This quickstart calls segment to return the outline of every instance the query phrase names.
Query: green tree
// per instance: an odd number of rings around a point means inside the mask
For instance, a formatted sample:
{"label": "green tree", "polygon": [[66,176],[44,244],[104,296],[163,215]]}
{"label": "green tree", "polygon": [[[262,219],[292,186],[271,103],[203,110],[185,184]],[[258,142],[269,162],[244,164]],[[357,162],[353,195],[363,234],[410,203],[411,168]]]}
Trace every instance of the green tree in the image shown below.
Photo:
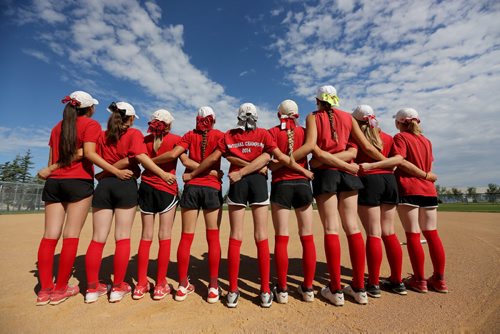
{"label": "green tree", "polygon": [[489,202],[495,202],[497,195],[500,191],[500,187],[497,184],[489,183],[486,192],[488,194]]}
{"label": "green tree", "polygon": [[19,171],[18,180],[23,183],[31,182],[32,177],[30,173],[30,171],[34,165],[33,158],[30,149],[28,149],[25,154],[25,155],[21,157],[19,165]]}
{"label": "green tree", "polygon": [[476,187],[468,187],[467,190],[467,195],[472,196],[476,195],[477,194],[477,190]]}

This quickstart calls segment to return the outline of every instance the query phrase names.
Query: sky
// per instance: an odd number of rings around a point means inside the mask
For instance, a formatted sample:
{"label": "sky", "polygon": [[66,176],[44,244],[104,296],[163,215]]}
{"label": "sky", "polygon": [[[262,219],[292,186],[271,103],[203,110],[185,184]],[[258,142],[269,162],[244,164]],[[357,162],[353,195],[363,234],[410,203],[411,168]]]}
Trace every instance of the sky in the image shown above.
{"label": "sky", "polygon": [[[49,131],[63,117],[61,99],[75,90],[85,90],[100,101],[94,117],[104,127],[109,115],[105,108],[111,101],[127,101],[134,106],[140,118],[134,125],[146,134],[148,117],[158,108],[170,110],[175,118],[172,132],[181,135],[194,127],[196,112],[203,105],[212,106],[216,112],[217,128],[225,132],[236,124],[236,111],[241,103],[252,102],[257,106],[259,114],[258,126],[268,128],[278,124],[277,107],[284,99],[294,99],[298,104],[302,125],[307,114],[315,109],[314,94],[318,86],[328,84],[335,86],[340,98],[340,108],[349,112],[360,104],[369,104],[374,108],[383,130],[393,135],[397,132],[392,117],[402,107],[413,107],[419,112],[424,133],[432,142],[435,161],[433,169],[438,176],[438,184],[448,187],[485,186],[500,181],[500,1],[412,1],[322,1],[280,1],[276,0],[234,1],[41,0],[27,1],[1,0],[0,5],[0,34],[2,49],[0,56],[0,116],[0,164],[30,149],[36,164],[33,173],[47,163]],[[184,168],[178,167],[178,177]]]}

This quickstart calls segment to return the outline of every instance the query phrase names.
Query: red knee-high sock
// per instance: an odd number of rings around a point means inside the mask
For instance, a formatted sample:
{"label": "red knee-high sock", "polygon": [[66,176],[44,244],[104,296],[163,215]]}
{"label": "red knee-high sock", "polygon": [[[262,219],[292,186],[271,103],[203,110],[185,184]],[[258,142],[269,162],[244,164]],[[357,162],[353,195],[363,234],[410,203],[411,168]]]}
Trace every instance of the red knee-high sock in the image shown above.
{"label": "red knee-high sock", "polygon": [[380,238],[373,236],[368,236],[366,243],[366,254],[368,270],[369,276],[368,283],[374,285],[378,285],[379,281],[380,269],[382,261],[382,241]]}
{"label": "red knee-high sock", "polygon": [[303,287],[308,289],[312,288],[315,273],[316,265],[316,251],[315,246],[314,239],[313,235],[309,235],[305,236],[301,236],[300,239],[302,244],[303,252],[302,260],[303,262],[303,272],[304,278]]}
{"label": "red knee-high sock", "polygon": [[231,238],[229,239],[228,254],[228,265],[229,291],[234,292],[238,290],[238,280],[240,260],[240,252],[242,241]]}
{"label": "red knee-high sock", "polygon": [[65,290],[67,286],[70,277],[77,252],[79,240],[79,238],[64,238],[59,260],[59,265],[57,278],[55,290]]}
{"label": "red knee-high sock", "polygon": [[166,278],[170,257],[171,239],[164,239],[159,241],[159,247],[157,265],[158,266],[157,273],[157,277],[156,284],[162,284],[166,282]]}
{"label": "red knee-high sock", "polygon": [[406,232],[407,244],[407,248],[415,278],[419,280],[424,280],[424,252],[421,244],[420,237],[420,233],[416,233]]}
{"label": "red knee-high sock", "polygon": [[39,245],[37,262],[39,279],[42,290],[48,290],[54,288],[53,277],[53,265],[55,250],[58,240],[54,239],[42,238]]}
{"label": "red knee-high sock", "polygon": [[325,234],[324,239],[325,255],[326,253],[327,264],[330,277],[330,290],[334,292],[341,289],[340,278],[340,272],[341,254],[340,243],[338,234]]}
{"label": "red knee-high sock", "polygon": [[430,256],[433,264],[434,274],[438,276],[436,278],[440,279],[444,279],[445,261],[445,253],[443,245],[437,230],[428,230],[423,232],[428,244]]}
{"label": "red knee-high sock", "polygon": [[178,269],[179,281],[182,286],[187,286],[187,280],[189,264],[190,256],[190,250],[194,236],[194,233],[185,233],[183,232],[181,236],[181,240],[180,240],[177,252],[177,262]]}
{"label": "red knee-high sock", "polygon": [[130,257],[130,239],[123,239],[116,241],[116,246],[114,258],[114,279],[113,283],[115,287],[120,284],[124,281],[129,261]]}
{"label": "red knee-high sock", "polygon": [[99,279],[99,273],[102,260],[102,255],[105,243],[95,242],[97,241],[92,240],[87,250],[85,258],[85,264],[87,280],[87,283],[89,286],[98,284]]}
{"label": "red knee-high sock", "polygon": [[400,243],[396,234],[392,234],[387,236],[382,236],[386,252],[387,257],[391,270],[391,274],[390,281],[394,283],[400,283],[402,280],[402,251]]}
{"label": "red knee-high sock", "polygon": [[277,235],[275,237],[275,242],[274,257],[276,269],[278,280],[278,287],[281,289],[286,290],[287,284],[288,262],[288,254],[287,249],[289,238],[289,236]]}
{"label": "red knee-high sock", "polygon": [[148,281],[147,279],[147,275],[149,260],[150,248],[153,240],[147,240],[141,239],[140,242],[138,252],[138,285],[142,286],[146,285]]}
{"label": "red knee-high sock", "polygon": [[363,289],[364,287],[365,256],[364,241],[361,233],[356,233],[348,236],[348,243],[351,262],[353,272],[352,285],[353,289]]}
{"label": "red knee-high sock", "polygon": [[208,255],[209,273],[210,281],[209,286],[212,287],[217,288],[218,284],[219,267],[221,255],[221,249],[219,235],[219,229],[206,229],[206,237],[208,245]]}
{"label": "red knee-high sock", "polygon": [[267,239],[256,242],[259,267],[261,282],[261,292],[270,292],[269,279],[270,281],[270,252],[269,248],[268,239]]}

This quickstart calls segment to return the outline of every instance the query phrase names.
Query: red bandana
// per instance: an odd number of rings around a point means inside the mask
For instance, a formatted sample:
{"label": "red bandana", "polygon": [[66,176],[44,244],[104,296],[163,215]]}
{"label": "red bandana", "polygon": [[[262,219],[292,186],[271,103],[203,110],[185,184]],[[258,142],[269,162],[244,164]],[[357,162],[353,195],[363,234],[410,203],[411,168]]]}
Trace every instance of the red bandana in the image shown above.
{"label": "red bandana", "polygon": [[209,115],[205,117],[197,116],[196,119],[196,130],[201,131],[207,131],[212,129],[215,122],[215,120],[212,115]]}
{"label": "red bandana", "polygon": [[152,133],[155,137],[162,136],[167,133],[167,125],[163,121],[157,120],[153,120],[149,122],[148,123],[149,127],[147,131],[148,133]]}
{"label": "red bandana", "polygon": [[297,120],[296,120],[299,116],[298,114],[287,116],[282,115],[279,113],[278,112],[278,116],[280,119],[280,129],[283,130],[294,130],[297,125]]}

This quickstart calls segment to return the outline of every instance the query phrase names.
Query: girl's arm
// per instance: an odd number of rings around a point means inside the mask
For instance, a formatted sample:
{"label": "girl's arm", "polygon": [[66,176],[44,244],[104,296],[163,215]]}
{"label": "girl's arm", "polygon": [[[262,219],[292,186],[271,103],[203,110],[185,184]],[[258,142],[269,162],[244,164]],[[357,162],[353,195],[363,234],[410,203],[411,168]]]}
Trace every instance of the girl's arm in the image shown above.
{"label": "girl's arm", "polygon": [[287,166],[289,168],[302,174],[309,179],[313,179],[314,175],[312,172],[296,163],[296,162],[292,154],[292,157],[290,157],[280,151],[279,148],[276,148],[271,152],[276,159]]}
{"label": "girl's arm", "polygon": [[182,146],[175,146],[173,149],[160,155],[153,158],[152,161],[156,164],[161,164],[169,162],[177,158],[183,153],[186,151]]}
{"label": "girl's arm", "polygon": [[[180,159],[182,163],[187,169],[192,171],[196,169],[200,164],[195,161],[190,159],[187,155],[188,154],[183,153],[182,155],[181,153]],[[221,180],[224,174],[221,170],[217,170],[213,169],[214,170],[210,170],[209,175],[215,176],[219,178]]]}
{"label": "girl's arm", "polygon": [[[190,159],[186,153],[182,153],[179,158],[180,158],[181,163],[188,169],[192,171],[192,170],[196,169],[199,165],[200,164],[194,161],[195,160]],[[154,162],[154,159],[153,160]]]}
{"label": "girl's arm", "polygon": [[173,175],[165,171],[158,166],[153,161],[146,153],[141,153],[143,154],[136,155],[135,158],[138,162],[140,162],[143,167],[149,170],[161,178],[166,182],[169,184],[172,184],[176,182],[176,178],[175,175]]}
{"label": "girl's arm", "polygon": [[240,158],[233,156],[227,156],[226,159],[227,160],[232,164],[236,165],[237,166],[244,167],[250,164],[251,163]]}
{"label": "girl's arm", "polygon": [[[353,147],[349,147],[347,150],[333,154],[322,150],[317,146],[316,146],[313,151],[314,158],[311,162],[311,167],[316,168],[323,164],[341,169],[349,172],[355,174],[359,171],[359,165],[352,163],[346,161],[351,161],[356,158],[357,154],[357,150]],[[320,164],[315,161],[316,159]]]}
{"label": "girl's arm", "polygon": [[398,166],[402,163],[404,159],[401,155],[396,155],[381,161],[380,161],[369,163],[367,162],[359,164],[361,168],[366,171],[373,169],[386,169],[393,168]]}
{"label": "girl's arm", "polygon": [[412,163],[406,160],[403,160],[399,166],[398,167],[398,168],[411,175],[420,178],[433,182],[437,181],[437,175],[435,174],[431,171],[427,172],[419,168]]}
{"label": "girl's arm", "polygon": [[217,149],[213,152],[201,162],[199,166],[190,173],[186,173],[183,175],[183,179],[185,182],[189,181],[206,170],[219,160],[223,153],[219,150]]}
{"label": "girl's arm", "polygon": [[[52,157],[52,148],[50,148],[49,151],[49,160],[48,167],[43,168],[37,172],[37,176],[41,179],[45,180],[49,177],[51,173],[60,168],[60,167],[59,163],[52,163],[53,158]],[[77,150],[77,151],[73,157],[71,162],[75,162],[81,160],[83,157],[83,149],[81,148]]]}
{"label": "girl's arm", "polygon": [[368,141],[363,133],[360,128],[356,120],[351,116],[352,125],[351,134],[363,151],[372,158],[378,161],[384,160],[387,158],[379,151]]}
{"label": "girl's arm", "polygon": [[[113,166],[119,169],[125,169],[129,167],[130,163],[129,158],[127,157],[124,158],[114,163]],[[111,176],[112,174],[108,172],[103,170],[95,175],[96,180],[100,180],[104,178],[105,177]]]}
{"label": "girl's arm", "polygon": [[241,170],[235,171],[233,172],[228,175],[229,178],[231,183],[234,183],[240,180],[245,176],[261,169],[266,166],[270,159],[270,155],[267,153],[263,153],[251,162],[247,162],[247,165],[240,169]]}
{"label": "girl's arm", "polygon": [[84,142],[83,153],[84,157],[102,169],[114,175],[118,178],[122,180],[130,179],[133,175],[133,171],[126,169],[121,170],[110,164],[101,157],[96,151],[96,143],[92,142]]}

